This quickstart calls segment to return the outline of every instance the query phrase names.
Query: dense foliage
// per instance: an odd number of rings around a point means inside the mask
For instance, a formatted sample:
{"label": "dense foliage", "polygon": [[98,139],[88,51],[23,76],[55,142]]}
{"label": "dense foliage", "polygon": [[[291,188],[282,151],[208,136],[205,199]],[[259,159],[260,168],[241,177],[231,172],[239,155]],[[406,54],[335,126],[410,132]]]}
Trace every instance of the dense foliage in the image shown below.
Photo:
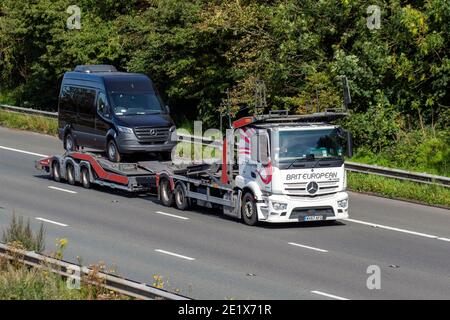
{"label": "dense foliage", "polygon": [[369,4],[379,6],[381,12],[379,29],[368,28],[368,2],[360,0],[214,0],[99,0],[79,0],[75,3],[81,8],[81,30],[71,30],[66,27],[67,7],[72,4],[70,0],[0,0],[0,93],[20,104],[54,110],[62,74],[78,64],[111,63],[124,70],[150,74],[179,121],[201,118],[210,125],[218,126],[218,111],[225,101],[225,89],[230,88],[232,111],[238,106],[255,105],[254,88],[256,79],[263,79],[267,87],[267,105],[271,108],[302,112],[313,106],[322,108],[337,106],[342,103],[339,77],[345,74],[349,78],[353,101],[351,109],[354,114],[348,124],[355,133],[355,142],[375,153],[400,141],[403,132],[416,131],[424,135],[444,130],[441,142],[448,147],[448,121],[450,117],[450,0],[399,1],[375,0]]}

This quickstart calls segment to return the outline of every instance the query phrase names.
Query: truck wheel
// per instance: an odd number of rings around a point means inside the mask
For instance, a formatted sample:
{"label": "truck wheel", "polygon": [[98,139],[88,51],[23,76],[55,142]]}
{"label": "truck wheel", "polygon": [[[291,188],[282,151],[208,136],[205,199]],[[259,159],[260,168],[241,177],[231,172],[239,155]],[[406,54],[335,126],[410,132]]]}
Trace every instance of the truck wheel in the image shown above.
{"label": "truck wheel", "polygon": [[107,148],[107,154],[108,160],[110,160],[112,162],[120,162],[121,160],[121,156],[117,147],[117,146],[116,142],[112,139],[108,141]]}
{"label": "truck wheel", "polygon": [[169,161],[173,160],[171,158],[172,153],[170,152],[162,152],[161,154],[160,152],[160,157],[161,161]]}
{"label": "truck wheel", "polygon": [[61,173],[59,161],[55,161],[52,163],[51,176],[55,182],[61,182]]}
{"label": "truck wheel", "polygon": [[81,169],[81,182],[83,187],[87,189],[91,188],[90,187],[90,176],[88,168],[83,166]]}
{"label": "truck wheel", "polygon": [[254,197],[252,193],[248,192],[246,193],[245,193],[242,199],[242,204],[241,211],[243,219],[245,223],[246,224],[252,226],[256,225],[258,222],[257,211],[256,202]]}
{"label": "truck wheel", "polygon": [[75,170],[73,165],[69,163],[66,168],[66,178],[67,182],[71,185],[75,185]]}
{"label": "truck wheel", "polygon": [[75,140],[71,132],[70,132],[66,134],[64,141],[64,146],[66,151],[74,151],[78,149],[75,143]]}
{"label": "truck wheel", "polygon": [[174,193],[175,202],[176,206],[179,210],[185,210],[189,208],[190,206],[189,200],[186,196],[186,193],[184,185],[183,186],[180,182],[176,187]]}
{"label": "truck wheel", "polygon": [[160,183],[159,185],[159,189],[160,199],[164,206],[170,207],[172,206],[174,202],[174,198],[173,193],[170,189],[170,184],[168,180],[167,179],[163,179]]}

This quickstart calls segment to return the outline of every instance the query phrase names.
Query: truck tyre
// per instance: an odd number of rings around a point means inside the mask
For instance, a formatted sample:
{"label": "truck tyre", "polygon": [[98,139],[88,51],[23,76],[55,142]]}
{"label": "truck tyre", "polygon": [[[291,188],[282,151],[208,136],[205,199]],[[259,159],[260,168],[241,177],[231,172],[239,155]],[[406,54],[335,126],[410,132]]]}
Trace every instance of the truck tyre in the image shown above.
{"label": "truck tyre", "polygon": [[256,225],[258,222],[257,210],[256,201],[252,193],[250,192],[246,192],[243,197],[242,200],[242,204],[241,211],[243,219],[245,223],[246,224],[252,226]]}
{"label": "truck tyre", "polygon": [[75,170],[73,164],[69,163],[66,168],[66,178],[67,182],[71,185],[75,185]]}
{"label": "truck tyre", "polygon": [[159,185],[159,193],[160,199],[164,206],[170,207],[172,206],[174,202],[174,198],[173,193],[170,189],[170,184],[168,180],[169,179],[162,179]]}
{"label": "truck tyre", "polygon": [[186,190],[183,184],[179,183],[176,187],[174,193],[175,203],[176,207],[180,210],[185,210],[189,208],[190,207],[190,203],[189,200],[186,195]]}
{"label": "truck tyre", "polygon": [[90,187],[90,176],[89,171],[87,167],[83,166],[81,169],[81,181],[82,185],[84,188],[89,189]]}
{"label": "truck tyre", "polygon": [[64,142],[64,147],[66,151],[75,151],[78,149],[75,143],[75,140],[71,132],[69,132],[65,135]]}
{"label": "truck tyre", "polygon": [[112,162],[120,162],[121,160],[121,156],[118,149],[116,142],[115,143],[114,139],[112,139],[108,141],[107,145],[107,149],[106,151],[108,160]]}
{"label": "truck tyre", "polygon": [[161,161],[171,161],[171,155],[172,155],[171,151],[169,152],[162,152],[160,153],[160,157]]}
{"label": "truck tyre", "polygon": [[51,172],[51,176],[55,182],[61,182],[61,173],[59,161],[53,161],[52,166]]}

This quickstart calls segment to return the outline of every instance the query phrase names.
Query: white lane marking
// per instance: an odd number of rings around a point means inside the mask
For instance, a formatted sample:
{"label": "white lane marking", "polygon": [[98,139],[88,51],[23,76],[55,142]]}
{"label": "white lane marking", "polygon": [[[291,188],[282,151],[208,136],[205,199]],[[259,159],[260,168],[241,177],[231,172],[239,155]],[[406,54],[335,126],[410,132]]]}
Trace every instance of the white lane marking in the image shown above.
{"label": "white lane marking", "polygon": [[349,299],[342,297],[338,296],[323,292],[314,290],[315,291],[311,291],[311,293],[313,293],[319,295],[325,296],[331,298],[339,300],[349,300]]}
{"label": "white lane marking", "polygon": [[437,236],[418,232],[394,227],[387,226],[359,220],[351,219],[348,219],[350,218],[344,220],[348,221],[361,224],[366,225],[373,227],[385,229],[414,235],[423,237],[433,239],[444,241],[450,241],[450,239]]}
{"label": "white lane marking", "polygon": [[58,222],[42,218],[38,217],[36,218],[34,218],[41,221],[50,223],[61,226],[66,227],[69,225]]}
{"label": "white lane marking", "polygon": [[195,258],[190,257],[182,255],[167,251],[160,249],[155,249],[155,251],[161,253],[177,257],[192,261],[193,260],[195,260]]}
{"label": "white lane marking", "polygon": [[35,156],[40,157],[48,157],[48,155],[41,154],[27,151],[18,149],[10,148],[11,147],[0,146],[0,149],[4,149],[5,150],[17,152],[21,153]]}
{"label": "white lane marking", "polygon": [[69,193],[74,194],[78,193],[77,192],[69,190],[56,187],[52,186],[48,186],[49,189],[51,189],[55,190]]}
{"label": "white lane marking", "polygon": [[317,251],[326,253],[327,252],[329,251],[322,249],[309,246],[303,245],[297,243],[289,242],[288,244],[295,246],[296,246],[308,249]]}
{"label": "white lane marking", "polygon": [[172,214],[163,212],[161,211],[156,211],[157,214],[159,214],[172,217],[184,220],[189,220],[189,218],[185,217]]}

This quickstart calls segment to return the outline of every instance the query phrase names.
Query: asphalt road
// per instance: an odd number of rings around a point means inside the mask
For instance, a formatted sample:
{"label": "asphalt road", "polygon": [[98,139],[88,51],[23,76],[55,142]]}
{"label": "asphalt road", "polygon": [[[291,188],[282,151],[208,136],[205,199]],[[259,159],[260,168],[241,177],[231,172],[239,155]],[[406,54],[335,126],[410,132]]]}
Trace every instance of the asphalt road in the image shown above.
{"label": "asphalt road", "polygon": [[[450,299],[450,211],[416,204],[353,193],[350,194],[350,220],[330,225],[321,223],[310,224],[247,226],[212,211],[180,211],[162,206],[153,196],[130,197],[104,189],[87,190],[80,187],[53,182],[43,173],[34,169],[34,161],[42,156],[62,152],[61,144],[56,138],[32,133],[0,128],[0,228],[7,228],[13,212],[29,218],[36,227],[43,221],[47,230],[47,253],[55,250],[56,238],[67,238],[69,243],[65,255],[65,260],[76,261],[80,256],[84,264],[103,262],[125,277],[152,284],[154,275],[162,276],[165,288],[171,290],[179,289],[181,293],[194,298],[214,299]],[[368,278],[367,267],[377,265],[381,271],[381,289],[368,290],[366,283]]]}

